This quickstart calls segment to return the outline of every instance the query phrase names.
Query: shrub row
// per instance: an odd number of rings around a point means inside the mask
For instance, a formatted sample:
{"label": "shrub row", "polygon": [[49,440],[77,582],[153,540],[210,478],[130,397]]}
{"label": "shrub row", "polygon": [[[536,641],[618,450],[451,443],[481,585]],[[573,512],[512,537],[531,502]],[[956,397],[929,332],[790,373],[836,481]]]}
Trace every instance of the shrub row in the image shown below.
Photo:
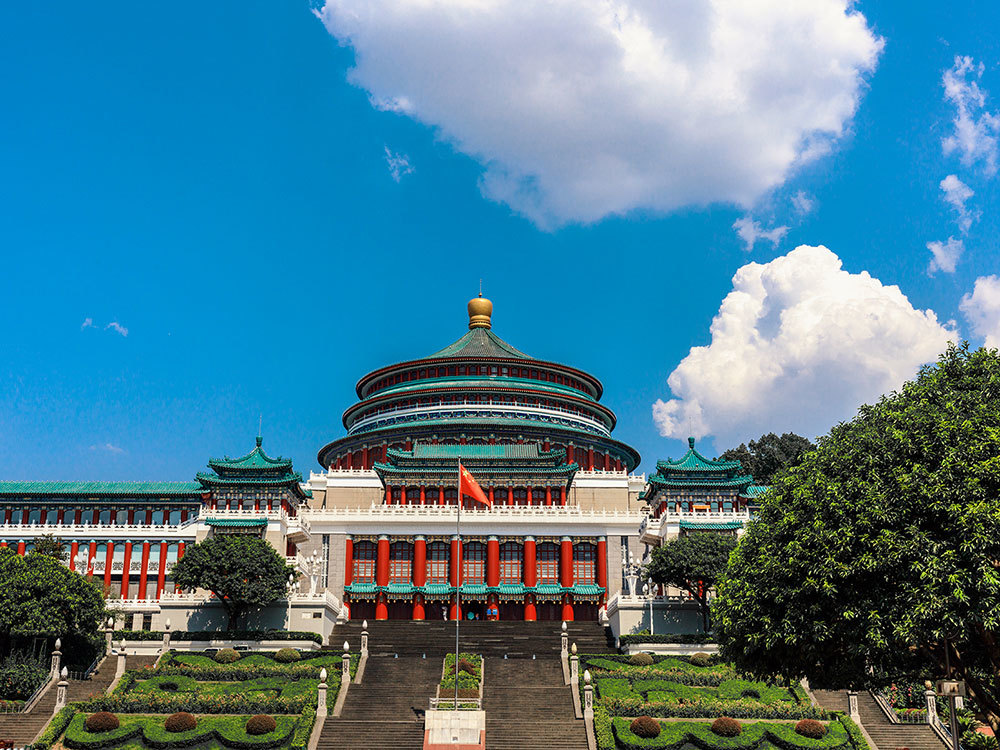
{"label": "shrub row", "polygon": [[[305,750],[309,744],[309,740],[316,718],[316,709],[311,706],[307,706],[302,713],[302,718],[296,725],[289,748],[289,750]],[[336,700],[335,698],[329,704],[331,711]]]}
{"label": "shrub row", "polygon": [[[171,640],[251,640],[255,641],[268,640],[307,640],[322,645],[323,640],[320,634],[307,631],[283,631],[279,630],[269,631],[176,631],[171,631]],[[135,630],[116,630],[113,637],[116,641],[122,638],[137,641],[149,641],[162,640],[165,631]]]}
{"label": "shrub row", "polygon": [[839,714],[837,718],[846,731],[853,750],[872,750],[857,724],[846,714]]}
{"label": "shrub row", "polygon": [[660,735],[652,739],[636,736],[630,729],[630,719],[616,718],[612,720],[613,745],[621,750],[644,750],[648,748],[660,748],[664,750],[678,750],[688,743],[701,750],[753,750],[771,744],[782,750],[850,750],[849,738],[844,728],[836,723],[830,726],[835,728],[822,739],[810,739],[797,734],[792,725],[756,723],[742,726],[736,736],[718,736],[707,723],[662,723]]}
{"label": "shrub row", "polygon": [[682,703],[674,701],[646,701],[638,696],[623,696],[613,695],[601,699],[601,704],[606,707],[612,716],[633,717],[648,715],[664,718],[713,718],[721,716],[729,716],[742,719],[769,719],[788,720],[809,718],[814,719],[825,719],[829,717],[823,709],[807,705],[795,705],[787,703],[767,704],[751,701],[698,700]]}
{"label": "shrub row", "polygon": [[245,728],[246,718],[242,716],[224,717],[214,717],[210,720],[201,719],[204,727],[196,728],[174,735],[165,728],[161,720],[142,717],[126,717],[118,729],[94,735],[85,730],[83,715],[77,715],[70,723],[63,741],[64,746],[77,750],[97,750],[120,745],[129,740],[141,738],[145,746],[162,750],[188,747],[214,741],[233,750],[264,750],[281,746],[288,741],[294,730],[294,718],[288,717],[279,723],[275,736],[264,735],[256,736],[248,735]]}
{"label": "shrub row", "polygon": [[67,728],[77,712],[75,705],[68,705],[61,709],[51,720],[36,742],[32,746],[33,750],[49,750]]}
{"label": "shrub row", "polygon": [[701,633],[683,633],[681,634],[627,634],[620,636],[619,642],[623,646],[631,644],[653,643],[662,644],[686,644],[717,643],[716,638],[712,635]]}
{"label": "shrub row", "polygon": [[174,713],[180,711],[209,714],[299,714],[307,706],[315,702],[315,696],[277,697],[258,694],[212,695],[183,694],[169,695],[131,692],[123,694],[117,692],[109,696],[99,697],[80,704],[82,711],[107,711],[119,713]]}
{"label": "shrub row", "polygon": [[[696,673],[663,669],[655,667],[638,667],[615,669],[609,669],[593,668],[589,664],[585,668],[590,670],[595,677],[624,679],[629,680],[664,680],[691,687],[717,687],[726,681],[734,679],[734,674],[726,672],[708,672]],[[581,666],[581,673],[585,669]]]}
{"label": "shrub row", "polygon": [[193,665],[180,663],[170,659],[158,667],[145,670],[134,670],[139,680],[155,675],[165,675],[186,676],[203,681],[239,681],[271,677],[288,677],[292,679],[313,678],[318,676],[322,666],[306,664],[242,664],[238,662],[231,664]]}

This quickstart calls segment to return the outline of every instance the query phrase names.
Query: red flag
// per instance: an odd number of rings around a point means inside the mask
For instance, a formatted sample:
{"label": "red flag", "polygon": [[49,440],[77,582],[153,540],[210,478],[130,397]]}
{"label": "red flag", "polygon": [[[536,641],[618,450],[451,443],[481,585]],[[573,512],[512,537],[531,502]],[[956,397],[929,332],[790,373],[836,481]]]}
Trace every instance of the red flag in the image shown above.
{"label": "red flag", "polygon": [[460,482],[459,483],[459,494],[460,498],[467,496],[491,508],[492,503],[468,470],[459,463]]}

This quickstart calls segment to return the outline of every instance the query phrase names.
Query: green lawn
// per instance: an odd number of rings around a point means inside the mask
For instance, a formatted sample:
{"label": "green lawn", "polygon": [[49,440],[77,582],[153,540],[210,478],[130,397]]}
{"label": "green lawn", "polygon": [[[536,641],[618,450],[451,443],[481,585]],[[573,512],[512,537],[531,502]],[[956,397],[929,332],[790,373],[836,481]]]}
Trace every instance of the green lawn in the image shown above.
{"label": "green lawn", "polygon": [[817,740],[804,737],[794,732],[794,723],[782,723],[766,722],[744,723],[742,734],[733,738],[719,737],[710,731],[711,722],[661,722],[661,732],[658,737],[650,739],[639,738],[628,729],[632,720],[627,718],[612,718],[612,726],[616,747],[628,750],[635,748],[696,748],[700,750],[787,750],[791,747],[807,750],[846,750],[851,745],[846,729],[838,722],[830,722],[827,736]]}
{"label": "green lawn", "polygon": [[63,741],[66,747],[76,750],[95,750],[107,748],[138,750],[154,747],[196,748],[284,748],[290,745],[295,728],[301,717],[295,716],[274,716],[278,727],[271,734],[254,736],[246,734],[245,727],[248,716],[204,715],[198,717],[198,725],[194,730],[178,733],[167,732],[163,725],[165,717],[161,715],[118,715],[120,726],[113,731],[101,733],[89,733],[84,726],[86,714],[75,715],[66,731]]}
{"label": "green lawn", "polygon": [[[293,697],[313,694],[317,691],[318,679],[292,679],[285,677],[271,677],[240,681],[198,681],[191,677],[183,676],[161,675],[137,681],[130,691],[159,696],[185,693],[205,695],[264,694],[274,697]],[[162,689],[164,684],[177,686],[177,689]]]}
{"label": "green lawn", "polygon": [[[233,664],[242,666],[259,665],[292,667],[298,665],[305,665],[317,667],[325,666],[329,669],[331,665],[339,666],[341,658],[341,653],[331,651],[323,652],[305,652],[300,660],[284,664],[262,653],[248,653]],[[220,665],[212,657],[204,654],[183,652],[185,653],[173,653],[172,658],[173,662],[186,665],[200,667],[215,667]]]}
{"label": "green lawn", "polygon": [[598,677],[595,681],[599,698],[642,698],[651,702],[675,702],[679,700],[690,702],[701,700],[743,700],[768,705],[785,702],[793,704],[797,702],[790,689],[746,680],[727,680],[715,687],[698,687],[685,685],[667,680],[647,679],[631,680],[623,677],[605,678]]}
{"label": "green lawn", "polygon": [[[732,666],[723,663],[700,667],[691,664],[686,660],[670,657],[654,657],[657,661],[651,666],[640,668],[646,670],[652,670],[668,672],[680,672],[692,674],[712,674],[720,672],[732,672]],[[600,657],[584,658],[586,668],[591,669],[613,671],[635,669],[639,668],[624,662]]]}

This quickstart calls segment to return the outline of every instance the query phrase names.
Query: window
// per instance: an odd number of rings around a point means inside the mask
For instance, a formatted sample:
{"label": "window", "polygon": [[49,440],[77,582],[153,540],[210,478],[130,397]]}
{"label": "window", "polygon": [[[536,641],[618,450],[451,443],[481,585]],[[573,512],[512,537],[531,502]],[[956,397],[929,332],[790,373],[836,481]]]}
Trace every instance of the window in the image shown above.
{"label": "window", "polygon": [[54,525],[58,524],[58,510],[55,508],[51,508],[46,512],[45,523],[47,524]]}
{"label": "window", "polygon": [[390,548],[389,571],[389,581],[392,583],[407,583],[411,581],[412,562],[412,549],[410,544],[405,542],[396,542],[391,544]]}
{"label": "window", "polygon": [[114,524],[119,525],[127,525],[128,521],[128,512],[125,508],[121,508],[116,511]]}
{"label": "window", "polygon": [[522,546],[514,542],[505,542],[500,547],[500,582],[516,584],[521,582],[522,578]]}
{"label": "window", "polygon": [[574,582],[584,584],[596,582],[596,547],[592,544],[576,544],[573,549],[573,562]]}
{"label": "window", "polygon": [[153,511],[152,518],[152,523],[155,525],[163,525],[164,521],[164,511],[161,509],[157,509]]}
{"label": "window", "polygon": [[181,511],[178,509],[172,509],[169,513],[169,518],[168,523],[171,525],[179,525],[181,522]]}
{"label": "window", "polygon": [[485,568],[486,550],[485,545],[479,542],[471,542],[463,545],[463,572],[462,579],[464,583],[485,583]]}
{"label": "window", "polygon": [[434,584],[445,584],[449,583],[449,548],[447,544],[443,542],[435,542],[427,546],[427,552],[428,572],[427,583]]}
{"label": "window", "polygon": [[41,521],[41,510],[38,508],[30,508],[28,516],[28,524],[39,524]]}
{"label": "window", "polygon": [[539,584],[559,584],[559,548],[556,544],[549,542],[538,544],[536,553],[537,567],[537,580]]}
{"label": "window", "polygon": [[375,583],[375,568],[377,553],[376,545],[372,542],[368,541],[361,541],[354,544],[353,549],[353,581],[363,583]]}

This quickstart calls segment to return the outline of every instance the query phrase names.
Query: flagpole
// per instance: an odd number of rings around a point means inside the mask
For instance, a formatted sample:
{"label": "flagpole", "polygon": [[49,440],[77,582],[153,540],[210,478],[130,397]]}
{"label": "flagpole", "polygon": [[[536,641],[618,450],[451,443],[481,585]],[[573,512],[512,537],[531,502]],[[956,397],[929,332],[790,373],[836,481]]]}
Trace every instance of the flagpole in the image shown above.
{"label": "flagpole", "polygon": [[458,542],[457,548],[459,559],[457,564],[455,622],[455,653],[454,670],[455,690],[454,711],[459,711],[458,696],[459,668],[459,626],[461,618],[460,591],[462,580],[462,559],[463,555],[460,530],[460,522],[462,502],[462,491],[461,462],[459,458],[458,465],[457,506],[456,535]]}

